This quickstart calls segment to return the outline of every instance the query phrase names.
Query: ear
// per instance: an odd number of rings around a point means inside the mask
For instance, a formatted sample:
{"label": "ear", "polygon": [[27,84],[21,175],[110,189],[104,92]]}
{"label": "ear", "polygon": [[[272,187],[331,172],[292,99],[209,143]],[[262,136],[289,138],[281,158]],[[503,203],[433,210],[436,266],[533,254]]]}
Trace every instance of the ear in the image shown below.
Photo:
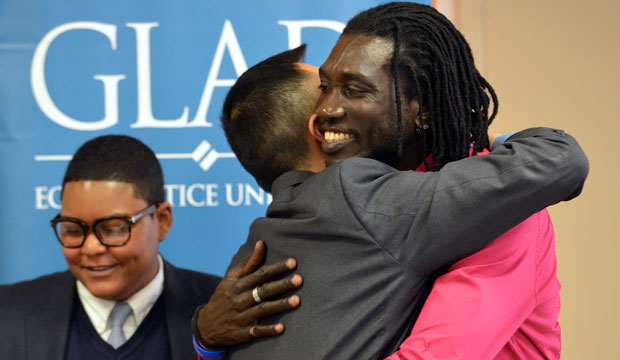
{"label": "ear", "polygon": [[319,131],[318,121],[318,117],[316,113],[313,113],[310,117],[308,121],[308,130],[310,134],[316,141],[321,142],[323,141],[323,137],[321,133]]}
{"label": "ear", "polygon": [[424,123],[428,125],[428,121],[430,120],[430,113],[426,104],[423,104],[422,107],[422,118],[424,122]]}
{"label": "ear", "polygon": [[159,242],[163,241],[166,237],[172,225],[173,221],[172,208],[170,203],[165,201],[160,204],[157,210],[155,215],[158,222],[159,232]]}
{"label": "ear", "polygon": [[415,125],[413,129],[421,129],[423,125],[420,122],[420,115],[419,111],[422,111],[422,120],[425,125],[428,125],[430,118],[430,114],[427,107],[424,103],[421,107],[417,99],[418,98],[414,98],[409,102],[411,116],[414,118],[412,120]]}
{"label": "ear", "polygon": [[323,137],[318,130],[317,114],[313,114],[309,119],[308,124],[307,142],[308,150],[306,168],[303,170],[308,170],[314,172],[318,172],[322,171],[325,167],[325,155],[322,149],[321,143],[323,139]]}

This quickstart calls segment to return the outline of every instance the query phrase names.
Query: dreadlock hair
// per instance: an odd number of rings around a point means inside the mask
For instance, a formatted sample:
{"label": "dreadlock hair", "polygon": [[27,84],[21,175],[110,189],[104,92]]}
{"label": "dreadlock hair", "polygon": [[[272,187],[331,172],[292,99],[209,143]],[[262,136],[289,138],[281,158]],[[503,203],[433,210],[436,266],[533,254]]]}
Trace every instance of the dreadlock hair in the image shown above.
{"label": "dreadlock hair", "polygon": [[123,135],[105,135],[89,140],[80,147],[74,155],[67,168],[63,181],[63,190],[66,183],[74,181],[84,181],[88,180],[103,181],[115,181],[131,183],[135,195],[150,204],[164,201],[164,183],[162,170],[160,164],[152,150],[142,142],[132,137]]}
{"label": "dreadlock hair", "polygon": [[[430,111],[429,128],[421,132],[425,154],[432,153],[433,171],[449,162],[468,157],[472,142],[474,155],[488,146],[487,130],[497,113],[498,99],[491,85],[483,78],[475,67],[470,47],[462,35],[447,18],[431,7],[411,2],[391,2],[365,11],[357,15],[348,22],[342,35],[358,34],[392,41],[394,45],[392,58],[386,66],[390,67],[394,80],[399,148],[399,157],[403,147],[401,95],[410,99],[417,97],[421,107],[425,105]],[[493,110],[489,117],[490,100],[489,94],[493,103]],[[419,120],[423,127],[422,111],[419,110]]]}
{"label": "dreadlock hair", "polygon": [[224,102],[221,118],[221,123],[231,148],[244,168],[255,178],[260,187],[270,192],[272,182],[283,173],[300,167],[307,159],[307,120],[314,111],[316,98],[307,80],[312,74],[298,67],[297,63],[301,61],[305,53],[306,44],[292,50],[286,51],[264,60],[243,73],[229,91]]}

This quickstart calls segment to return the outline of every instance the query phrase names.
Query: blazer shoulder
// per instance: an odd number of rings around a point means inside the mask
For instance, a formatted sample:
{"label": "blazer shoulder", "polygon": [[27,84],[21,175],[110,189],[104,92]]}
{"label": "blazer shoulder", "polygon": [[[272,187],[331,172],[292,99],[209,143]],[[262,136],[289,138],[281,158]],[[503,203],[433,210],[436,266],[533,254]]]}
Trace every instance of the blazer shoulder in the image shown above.
{"label": "blazer shoulder", "polygon": [[187,269],[177,268],[177,269],[185,274],[189,278],[194,282],[203,286],[212,286],[214,290],[219,283],[222,279],[221,277],[214,275]]}
{"label": "blazer shoulder", "polygon": [[164,286],[173,291],[180,293],[184,293],[188,294],[193,292],[200,293],[209,297],[210,297],[221,280],[221,277],[192,270],[180,268],[176,267],[168,262],[164,260],[164,271],[165,275]]}
{"label": "blazer shoulder", "polygon": [[65,289],[69,289],[74,284],[75,279],[69,271],[65,271],[46,275],[30,280],[15,283],[6,285],[0,285],[0,310],[7,311],[11,308],[15,309],[23,307],[30,307],[41,298],[52,296],[60,292],[65,293]]}
{"label": "blazer shoulder", "polygon": [[365,178],[366,173],[370,174],[370,176],[382,176],[394,172],[398,172],[398,170],[389,165],[373,159],[367,158],[354,157],[352,158],[346,159],[337,164],[333,165],[332,166],[338,169],[339,177]]}

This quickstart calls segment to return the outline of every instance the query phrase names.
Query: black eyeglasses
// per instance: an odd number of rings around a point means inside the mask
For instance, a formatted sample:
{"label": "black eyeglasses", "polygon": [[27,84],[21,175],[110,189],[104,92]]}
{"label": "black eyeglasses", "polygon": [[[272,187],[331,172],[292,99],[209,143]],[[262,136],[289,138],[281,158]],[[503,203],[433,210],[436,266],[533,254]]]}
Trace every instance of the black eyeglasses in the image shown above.
{"label": "black eyeglasses", "polygon": [[132,216],[116,216],[106,217],[95,220],[91,226],[76,218],[64,217],[59,214],[50,221],[52,227],[58,240],[64,248],[79,248],[84,244],[89,230],[92,230],[97,238],[103,245],[110,246],[121,246],[125,244],[129,241],[131,234],[131,226],[146,216],[153,214],[157,209],[160,203],[153,203],[143,210]]}

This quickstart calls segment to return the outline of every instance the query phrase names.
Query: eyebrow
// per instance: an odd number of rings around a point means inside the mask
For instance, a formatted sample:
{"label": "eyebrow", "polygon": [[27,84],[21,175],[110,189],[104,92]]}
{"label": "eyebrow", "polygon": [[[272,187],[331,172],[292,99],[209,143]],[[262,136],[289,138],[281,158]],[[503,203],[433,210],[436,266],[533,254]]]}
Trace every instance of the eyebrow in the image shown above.
{"label": "eyebrow", "polygon": [[[342,78],[346,81],[350,81],[352,80],[361,82],[375,90],[377,90],[376,86],[369,81],[367,77],[362,75],[358,73],[345,72],[341,74]],[[319,68],[319,76],[327,77],[326,73],[325,72],[322,68]]]}
{"label": "eyebrow", "polygon": [[[127,217],[131,217],[128,213],[123,214],[119,213],[114,213],[116,214],[112,214],[105,216],[97,218],[93,221],[93,223],[99,220],[103,219],[114,218],[119,217],[117,218]],[[78,220],[84,223],[87,223],[83,219],[76,217],[64,215],[61,213],[59,213],[59,217],[63,219],[69,219]]]}

